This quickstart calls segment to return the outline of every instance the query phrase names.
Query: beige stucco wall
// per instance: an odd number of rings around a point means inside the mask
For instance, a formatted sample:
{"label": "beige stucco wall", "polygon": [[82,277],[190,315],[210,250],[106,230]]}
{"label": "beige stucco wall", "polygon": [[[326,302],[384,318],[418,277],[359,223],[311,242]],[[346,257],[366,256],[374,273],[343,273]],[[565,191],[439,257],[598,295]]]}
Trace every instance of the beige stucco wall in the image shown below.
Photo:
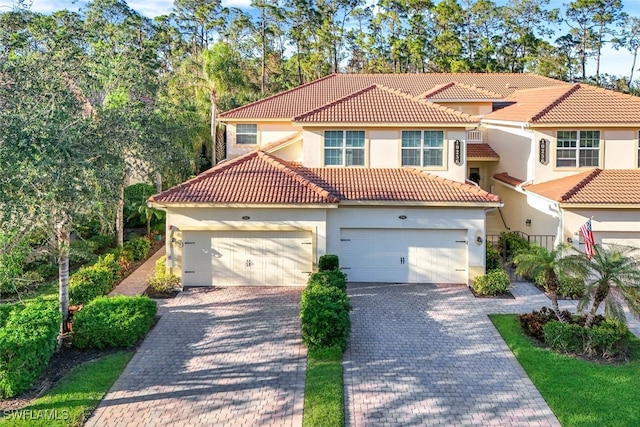
{"label": "beige stucco wall", "polygon": [[[484,244],[476,244],[476,239],[479,235],[484,239],[485,234],[484,223],[485,211],[481,208],[470,209],[458,208],[386,207],[360,206],[362,207],[341,207],[327,211],[327,252],[339,254],[341,249],[340,242],[340,228],[374,228],[397,229],[437,229],[466,230],[468,245],[468,280],[470,285],[474,277],[484,274],[485,258]],[[405,215],[407,219],[400,219],[399,215]]]}
{"label": "beige stucco wall", "polygon": [[[365,130],[365,140],[366,148],[365,167],[378,168],[396,168],[401,167],[401,128],[387,129],[357,129],[353,130]],[[466,135],[464,129],[444,129],[445,135],[445,155],[447,160],[444,167],[432,168],[420,168],[423,170],[450,179],[462,182],[466,177],[466,167],[464,156],[465,151],[464,142]],[[304,129],[302,156],[303,165],[307,167],[324,167],[324,162],[323,142],[325,129]],[[454,160],[454,140],[459,140],[463,143],[461,148],[463,155],[463,161],[461,165],[455,165]]]}
{"label": "beige stucco wall", "polygon": [[289,161],[298,162],[302,162],[303,154],[302,146],[303,148],[302,139],[284,147],[276,150],[272,152],[273,155],[284,160]]}
{"label": "beige stucco wall", "polygon": [[461,102],[457,101],[451,102],[445,102],[434,100],[434,102],[452,109],[458,111],[472,115],[480,115],[480,116],[491,113],[493,108],[492,102]]}
{"label": "beige stucco wall", "polygon": [[576,248],[584,251],[584,248],[581,244],[578,248],[579,236],[578,229],[590,218],[592,218],[592,229],[596,243],[610,243],[614,240],[621,242],[625,241],[635,246],[640,247],[640,205],[634,209],[564,209],[564,229],[563,236],[565,242],[568,237],[572,239]]}
{"label": "beige stucco wall", "polygon": [[531,165],[532,161],[531,144],[532,132],[528,129],[522,128],[518,126],[513,127],[490,125],[483,125],[483,131],[485,142],[489,144],[500,157],[500,159],[494,170],[500,173],[505,172],[514,177],[524,180],[532,179],[533,175],[533,171]]}
{"label": "beige stucco wall", "polygon": [[254,150],[258,147],[262,147],[270,143],[285,139],[285,138],[293,135],[300,131],[300,127],[295,127],[289,122],[264,122],[262,123],[254,122],[257,126],[258,135],[257,138],[257,145],[236,144],[236,123],[230,122],[226,125],[227,137],[227,158],[233,158]]}

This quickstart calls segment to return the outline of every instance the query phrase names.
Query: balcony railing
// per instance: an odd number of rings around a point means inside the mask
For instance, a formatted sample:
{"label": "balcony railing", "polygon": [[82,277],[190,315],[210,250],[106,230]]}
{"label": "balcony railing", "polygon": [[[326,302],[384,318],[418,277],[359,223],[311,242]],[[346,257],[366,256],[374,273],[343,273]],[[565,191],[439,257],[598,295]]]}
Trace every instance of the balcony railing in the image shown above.
{"label": "balcony railing", "polygon": [[466,142],[469,143],[483,143],[482,132],[478,130],[469,130],[471,131],[466,131]]}

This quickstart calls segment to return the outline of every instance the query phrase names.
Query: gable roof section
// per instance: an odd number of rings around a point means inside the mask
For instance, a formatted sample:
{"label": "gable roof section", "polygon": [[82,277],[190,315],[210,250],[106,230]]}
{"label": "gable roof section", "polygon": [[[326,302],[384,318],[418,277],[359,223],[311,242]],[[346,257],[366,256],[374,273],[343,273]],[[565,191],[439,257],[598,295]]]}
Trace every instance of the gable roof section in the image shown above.
{"label": "gable roof section", "polygon": [[279,119],[288,120],[374,85],[378,85],[394,89],[415,97],[426,93],[437,86],[453,82],[486,90],[506,97],[518,89],[522,89],[563,85],[560,81],[532,74],[508,73],[417,73],[413,74],[334,74],[220,114],[220,120],[267,119]]}
{"label": "gable roof section", "polygon": [[640,122],[640,98],[582,84],[575,84],[552,87],[523,90],[513,93],[508,99],[516,103],[484,116],[484,120],[497,120],[521,122],[541,125],[572,124],[627,124],[637,126]]}
{"label": "gable roof section", "polygon": [[467,160],[473,161],[474,160],[485,160],[496,161],[500,159],[500,156],[493,150],[491,146],[485,143],[467,143],[466,146],[466,154]]}
{"label": "gable roof section", "polygon": [[477,119],[469,115],[435,104],[417,99],[403,92],[378,85],[372,85],[368,87],[294,118],[294,122],[303,123],[365,123],[369,124],[382,123],[407,123],[470,124],[477,123]]}
{"label": "gable roof section", "polygon": [[194,178],[150,198],[149,202],[166,203],[223,203],[270,204],[324,204],[337,203],[338,199],[324,189],[305,179],[287,164],[273,156],[260,151],[255,151],[218,165],[199,175]]}
{"label": "gable roof section", "polygon": [[573,204],[612,205],[635,205],[640,209],[640,170],[610,170],[594,169],[585,172],[562,178],[538,184],[523,186],[525,190],[562,203]]}
{"label": "gable roof section", "polygon": [[334,204],[344,201],[392,202],[496,204],[500,202],[499,197],[474,186],[456,182],[408,168],[380,169],[356,168],[306,168],[289,163],[261,151],[256,151],[221,164],[184,183],[150,198],[149,202],[163,204],[282,204],[286,205],[313,204]]}
{"label": "gable roof section", "polygon": [[475,85],[472,86],[456,82],[450,82],[443,85],[439,85],[419,96],[422,98],[435,101],[442,100],[498,100],[505,99],[503,95],[487,90],[483,88],[479,88]]}

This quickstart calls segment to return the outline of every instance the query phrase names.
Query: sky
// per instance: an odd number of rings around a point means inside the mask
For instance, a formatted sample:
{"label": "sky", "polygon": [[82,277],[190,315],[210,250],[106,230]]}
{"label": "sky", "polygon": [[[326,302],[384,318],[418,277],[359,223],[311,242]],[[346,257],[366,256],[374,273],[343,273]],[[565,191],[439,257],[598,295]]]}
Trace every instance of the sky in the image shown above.
{"label": "sky", "polygon": [[[605,46],[602,53],[601,68],[601,73],[620,75],[629,75],[632,62],[632,58],[629,52],[623,49],[617,51],[609,46]],[[169,13],[173,5],[173,0],[127,0],[130,7],[144,15],[152,18],[156,16]],[[86,0],[26,0],[27,4],[31,3],[31,10],[43,13],[48,13],[58,10],[66,9],[76,11],[85,4]],[[640,16],[640,0],[623,0],[624,9],[629,15]],[[250,6],[251,0],[222,0],[223,5],[245,8]],[[565,9],[563,5],[569,3],[571,0],[550,0],[549,8]],[[14,0],[0,0],[0,11],[11,10]],[[595,63],[591,59],[587,72],[595,75]],[[560,28],[556,26],[556,37],[566,32],[566,28]],[[509,0],[494,0],[498,4],[505,4]]]}

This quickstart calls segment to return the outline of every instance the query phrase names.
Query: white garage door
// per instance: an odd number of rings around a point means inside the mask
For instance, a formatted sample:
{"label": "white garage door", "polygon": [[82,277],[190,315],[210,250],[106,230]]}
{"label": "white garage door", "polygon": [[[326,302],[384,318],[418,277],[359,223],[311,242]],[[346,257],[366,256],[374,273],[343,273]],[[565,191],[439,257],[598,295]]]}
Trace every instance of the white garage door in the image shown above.
{"label": "white garage door", "polygon": [[348,276],[348,280],[354,282],[417,283],[467,283],[467,230],[369,229],[341,229],[341,267]]}
{"label": "white garage door", "polygon": [[273,232],[224,232],[184,231],[183,236],[182,263],[182,276],[184,286],[269,285],[304,285],[307,281],[308,275],[312,270],[312,240],[310,232],[299,231]]}

